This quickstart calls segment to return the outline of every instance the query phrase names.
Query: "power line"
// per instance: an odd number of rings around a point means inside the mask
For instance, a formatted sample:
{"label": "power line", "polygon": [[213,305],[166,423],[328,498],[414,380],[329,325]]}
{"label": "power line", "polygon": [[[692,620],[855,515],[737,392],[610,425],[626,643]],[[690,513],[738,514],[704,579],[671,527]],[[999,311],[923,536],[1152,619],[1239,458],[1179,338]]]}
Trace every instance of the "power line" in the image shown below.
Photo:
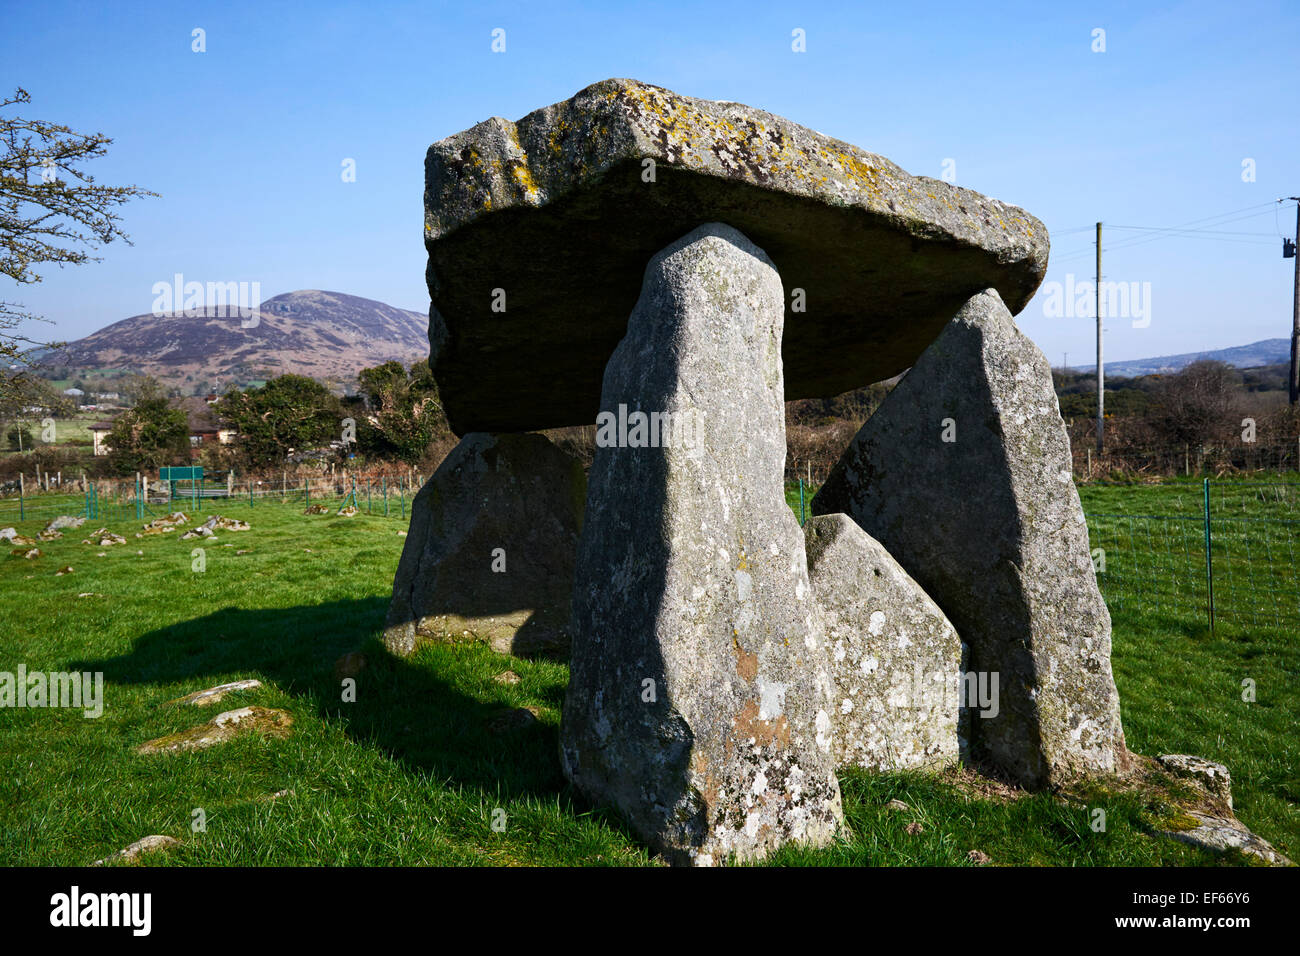
{"label": "power line", "polygon": [[[1187,238],[1216,234],[1220,230],[1191,228],[1198,226],[1222,226],[1263,215],[1266,208],[1274,209],[1275,215],[1279,199],[1189,221],[1179,225],[1164,227],[1138,226],[1116,226],[1111,228],[1133,229],[1156,234],[1130,237],[1105,247],[1105,251],[1128,248],[1161,238],[1182,236]],[[1070,251],[1054,259],[1057,263],[1092,254],[1091,243],[1088,247]],[[1240,233],[1252,237],[1267,235],[1263,233]],[[1220,237],[1219,241],[1243,241],[1238,239]],[[1225,231],[1224,236],[1236,235]]]}

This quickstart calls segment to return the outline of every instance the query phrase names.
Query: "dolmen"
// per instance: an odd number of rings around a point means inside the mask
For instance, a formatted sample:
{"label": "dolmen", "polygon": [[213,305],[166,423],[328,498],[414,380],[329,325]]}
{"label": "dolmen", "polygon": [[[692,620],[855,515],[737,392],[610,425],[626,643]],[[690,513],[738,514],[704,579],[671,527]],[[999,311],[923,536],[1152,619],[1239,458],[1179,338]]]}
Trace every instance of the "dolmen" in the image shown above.
{"label": "dolmen", "polygon": [[[462,442],[417,495],[384,636],[393,652],[408,655],[424,640],[477,639],[512,654],[563,646],[571,662],[560,732],[560,765],[574,788],[594,804],[614,807],[641,838],[672,863],[703,865],[760,860],[786,844],[825,847],[845,831],[837,770],[941,769],[965,760],[993,768],[1024,787],[1050,787],[1075,776],[1120,773],[1128,764],[1110,661],[1110,621],[1097,585],[1048,363],[1012,320],[1042,282],[1049,249],[1046,227],[1024,210],[938,180],[911,176],[888,160],[752,107],[687,97],[633,80],[609,79],[514,122],[495,117],[432,145],[426,159],[425,210],[431,361],[448,418]],[[785,400],[833,395],[907,372],[849,446],[801,529],[784,497]],[[595,425],[596,452],[589,473],[536,430]]]}

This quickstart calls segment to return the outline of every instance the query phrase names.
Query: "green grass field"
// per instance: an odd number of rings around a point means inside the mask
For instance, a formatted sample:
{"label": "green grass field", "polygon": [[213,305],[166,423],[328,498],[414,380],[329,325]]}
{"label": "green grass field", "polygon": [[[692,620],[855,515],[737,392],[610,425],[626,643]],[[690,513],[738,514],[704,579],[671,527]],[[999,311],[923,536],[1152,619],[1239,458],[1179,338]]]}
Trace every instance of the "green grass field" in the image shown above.
{"label": "green grass field", "polygon": [[[80,543],[91,524],[41,546],[40,559],[0,556],[0,670],[104,672],[106,704],[98,720],[60,709],[0,709],[0,865],[85,865],[153,832],[181,838],[182,845],[150,862],[190,865],[555,864],[643,865],[654,862],[611,811],[586,806],[566,788],[557,759],[557,730],[567,677],[564,664],[504,658],[474,644],[427,646],[406,662],[392,659],[376,644],[404,537],[401,518],[304,516],[297,505],[205,502],[205,509],[252,521],[250,532],[220,532],[214,542],[179,541],[176,534],[135,539],[136,521],[107,521],[128,543],[107,549]],[[1300,852],[1300,705],[1296,693],[1300,659],[1295,633],[1264,629],[1210,636],[1199,606],[1147,608],[1131,600],[1115,613],[1114,663],[1130,747],[1140,753],[1192,752],[1229,764],[1240,819],[1293,858]],[[1104,790],[1014,797],[965,771],[935,775],[845,773],[841,779],[852,837],[827,850],[782,850],[774,864],[887,865],[968,865],[971,849],[1007,865],[1162,865],[1236,863],[1152,834],[1172,812],[1161,792]],[[246,704],[285,708],[295,721],[286,739],[241,738],[200,754],[137,756],[135,746]],[[259,678],[266,686],[203,709],[165,705],[188,692],[242,678]],[[367,656],[354,703],[344,703],[332,668],[338,656],[360,648]],[[500,734],[488,727],[495,715],[523,705],[537,707],[542,718],[532,727]],[[1108,811],[1105,833],[1088,826],[1096,807]],[[1257,702],[1240,700],[1244,678],[1256,681]],[[191,570],[195,545],[205,548],[206,570]],[[512,686],[492,679],[509,667],[522,678]],[[27,520],[18,531],[34,535],[44,520]],[[906,812],[886,807],[895,797],[910,805]],[[199,809],[207,827],[193,827]]]}

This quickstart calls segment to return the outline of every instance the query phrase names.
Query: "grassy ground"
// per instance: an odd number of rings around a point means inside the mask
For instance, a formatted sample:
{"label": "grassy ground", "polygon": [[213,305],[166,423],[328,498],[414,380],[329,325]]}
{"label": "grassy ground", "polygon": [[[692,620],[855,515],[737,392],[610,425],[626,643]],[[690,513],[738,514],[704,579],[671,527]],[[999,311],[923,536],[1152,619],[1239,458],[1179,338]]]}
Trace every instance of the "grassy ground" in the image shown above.
{"label": "grassy ground", "polygon": [[[297,507],[228,502],[209,507],[253,522],[251,532],[220,532],[214,542],[181,541],[174,535],[134,539],[135,522],[112,522],[129,543],[107,548],[80,544],[89,526],[42,545],[40,559],[0,558],[0,670],[103,671],[107,683],[104,714],[93,720],[71,710],[0,709],[0,864],[86,864],[152,832],[181,837],[182,845],[158,860],[182,864],[645,864],[652,861],[612,813],[586,806],[566,789],[556,755],[558,720],[568,674],[564,664],[503,658],[477,645],[427,647],[408,661],[394,661],[376,646],[406,525],[399,518],[303,516]],[[1183,616],[1130,609],[1115,614],[1115,664],[1130,745],[1140,753],[1195,752],[1230,764],[1240,817],[1291,857],[1300,852],[1295,639],[1272,633],[1210,638],[1192,606]],[[1015,795],[969,773],[873,775],[851,772],[841,778],[852,838],[825,851],[784,850],[777,864],[970,864],[966,854],[977,849],[1001,864],[1158,865],[1215,862],[1215,858],[1150,833],[1169,811],[1151,792]],[[283,708],[293,715],[294,731],[283,740],[240,739],[201,754],[142,757],[133,747],[246,703]],[[204,710],[166,706],[166,701],[213,684],[253,677],[267,685]],[[355,703],[343,703],[333,664],[341,654],[359,649],[367,655]],[[494,732],[492,718],[524,705],[537,708],[541,720],[519,731]],[[1239,683],[1246,675],[1257,681],[1258,702],[1241,703]],[[1096,807],[1108,812],[1105,833],[1090,828]],[[193,546],[205,549],[205,571],[193,571]],[[522,678],[512,686],[493,679],[508,667]],[[19,530],[32,535],[42,523],[28,520]],[[888,809],[892,798],[908,803],[906,812]],[[194,832],[199,809],[207,828]]]}

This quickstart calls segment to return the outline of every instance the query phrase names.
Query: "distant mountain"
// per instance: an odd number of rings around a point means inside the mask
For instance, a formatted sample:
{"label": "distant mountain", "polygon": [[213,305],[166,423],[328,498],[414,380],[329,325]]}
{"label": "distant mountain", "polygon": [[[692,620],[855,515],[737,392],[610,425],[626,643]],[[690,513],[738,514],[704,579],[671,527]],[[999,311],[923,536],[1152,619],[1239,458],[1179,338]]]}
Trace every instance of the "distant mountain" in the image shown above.
{"label": "distant mountain", "polygon": [[335,292],[306,290],[274,296],[261,304],[256,312],[244,318],[213,309],[189,317],[183,313],[145,314],[123,319],[61,349],[40,355],[41,364],[60,371],[61,377],[124,371],[148,374],[187,393],[263,381],[286,372],[307,375],[341,391],[353,385],[360,370],[394,359],[408,365],[428,357],[427,316],[376,301]]}
{"label": "distant mountain", "polygon": [[[1129,377],[1177,371],[1196,361],[1203,360],[1215,360],[1227,363],[1239,368],[1249,368],[1290,362],[1290,340],[1285,338],[1275,338],[1260,341],[1246,345],[1210,351],[1188,353],[1145,359],[1110,362],[1105,362],[1105,372],[1109,375]],[[1087,366],[1071,366],[1072,371],[1086,371],[1096,369],[1094,364]]]}

